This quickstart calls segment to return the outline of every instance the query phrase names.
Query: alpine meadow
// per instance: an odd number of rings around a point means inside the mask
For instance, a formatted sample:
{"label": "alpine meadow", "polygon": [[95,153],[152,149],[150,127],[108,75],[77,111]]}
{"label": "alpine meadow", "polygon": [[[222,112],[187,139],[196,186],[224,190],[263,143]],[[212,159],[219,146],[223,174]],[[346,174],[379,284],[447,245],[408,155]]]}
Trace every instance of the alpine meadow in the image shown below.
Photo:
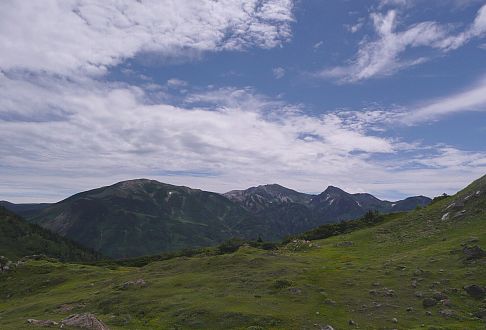
{"label": "alpine meadow", "polygon": [[340,330],[344,329],[411,330],[486,330],[486,2],[482,0],[329,0],[0,0],[0,330],[42,329],[135,330]]}

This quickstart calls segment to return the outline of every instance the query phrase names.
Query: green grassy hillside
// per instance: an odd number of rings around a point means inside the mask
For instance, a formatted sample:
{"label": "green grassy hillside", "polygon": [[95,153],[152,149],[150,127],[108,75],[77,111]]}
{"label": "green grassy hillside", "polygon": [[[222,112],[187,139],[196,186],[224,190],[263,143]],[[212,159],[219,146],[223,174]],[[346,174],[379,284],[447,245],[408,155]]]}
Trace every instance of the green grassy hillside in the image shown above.
{"label": "green grassy hillside", "polygon": [[4,256],[12,260],[16,260],[28,255],[43,254],[49,257],[54,257],[66,261],[93,261],[101,257],[100,255],[92,251],[86,249],[62,237],[36,225],[30,224],[21,218],[4,208],[0,206],[0,256]]}
{"label": "green grassy hillside", "polygon": [[[70,314],[81,312],[93,312],[113,329],[322,329],[327,325],[340,329],[484,329],[486,323],[474,315],[486,308],[485,300],[472,298],[463,288],[469,285],[486,286],[486,262],[484,258],[468,259],[463,250],[468,245],[486,247],[486,176],[456,195],[439,200],[427,207],[407,214],[389,216],[371,227],[315,241],[291,241],[274,252],[244,246],[234,253],[222,255],[183,257],[151,263],[143,267],[99,266],[75,265],[44,261],[29,261],[12,272],[0,275],[0,320],[2,329],[28,329],[26,318],[59,320]],[[125,284],[142,278],[147,285]],[[424,299],[436,305],[424,308]]]}

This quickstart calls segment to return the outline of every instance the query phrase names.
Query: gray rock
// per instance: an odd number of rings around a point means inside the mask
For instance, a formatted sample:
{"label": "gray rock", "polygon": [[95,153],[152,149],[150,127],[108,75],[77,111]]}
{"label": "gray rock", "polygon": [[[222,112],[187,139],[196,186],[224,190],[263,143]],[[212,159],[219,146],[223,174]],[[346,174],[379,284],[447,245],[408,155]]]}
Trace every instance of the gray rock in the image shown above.
{"label": "gray rock", "polygon": [[107,326],[94,315],[90,313],[84,313],[82,314],[75,314],[68,317],[62,320],[61,323],[62,326],[68,326],[81,328],[85,329],[96,330],[109,330],[108,326]]}
{"label": "gray rock", "polygon": [[486,320],[486,309],[483,308],[478,311],[474,313],[474,316],[481,319]]}
{"label": "gray rock", "polygon": [[442,316],[446,318],[450,318],[455,316],[455,312],[453,310],[447,309],[443,309],[445,310],[441,310],[440,309],[439,314]]}
{"label": "gray rock", "polygon": [[320,326],[320,330],[334,330],[334,328],[330,325],[326,325],[324,326]]}
{"label": "gray rock", "polygon": [[146,286],[146,282],[142,279],[138,279],[133,281],[128,281],[124,283],[123,283],[122,287],[123,289],[134,288],[141,288]]}
{"label": "gray rock", "polygon": [[331,305],[335,305],[336,303],[337,302],[331,299],[327,299],[323,302],[326,304]]}
{"label": "gray rock", "polygon": [[4,256],[0,256],[0,273],[7,272],[11,270],[13,266],[13,264],[9,259]]}
{"label": "gray rock", "polygon": [[433,298],[438,301],[444,300],[448,298],[448,296],[442,292],[436,292],[433,294]]}
{"label": "gray rock", "polygon": [[481,299],[486,296],[486,291],[484,288],[474,284],[466,286],[465,285],[464,289],[470,296],[476,299]]}
{"label": "gray rock", "polygon": [[58,322],[57,322],[50,320],[42,320],[32,319],[28,319],[27,322],[28,324],[36,326],[47,327],[51,327],[58,326]]}
{"label": "gray rock", "polygon": [[432,298],[425,298],[424,300],[423,298],[422,304],[424,308],[427,308],[435,306],[437,304],[437,300],[436,300]]}
{"label": "gray rock", "polygon": [[328,325],[322,326],[321,325],[320,330],[334,330],[334,328],[328,324]]}
{"label": "gray rock", "polygon": [[299,288],[296,287],[292,287],[288,289],[291,294],[301,294],[302,292],[303,291]]}
{"label": "gray rock", "polygon": [[486,257],[486,252],[479,247],[480,246],[474,245],[476,246],[468,247],[470,246],[465,246],[463,249],[463,253],[465,254],[466,258],[466,260],[474,260],[484,258]]}

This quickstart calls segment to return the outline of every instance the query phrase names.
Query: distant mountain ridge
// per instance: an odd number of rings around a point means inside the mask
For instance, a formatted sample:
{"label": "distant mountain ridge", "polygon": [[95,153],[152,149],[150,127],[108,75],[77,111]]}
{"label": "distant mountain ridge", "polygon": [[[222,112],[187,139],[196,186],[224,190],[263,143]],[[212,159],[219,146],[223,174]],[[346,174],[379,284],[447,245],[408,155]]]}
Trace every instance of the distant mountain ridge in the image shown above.
{"label": "distant mountain ridge", "polygon": [[34,210],[28,210],[28,220],[108,256],[118,258],[139,256],[182,249],[215,245],[232,238],[278,240],[290,235],[302,232],[323,224],[360,217],[369,210],[376,210],[386,213],[413,209],[418,205],[428,204],[430,199],[423,197],[415,197],[402,201],[394,202],[382,201],[369,194],[350,194],[336,187],[329,187],[318,196],[298,192],[276,184],[266,185],[221,194],[180,186],[176,186],[146,179],[137,179],[119,182],[113,185],[78,193],[57,203],[45,205]]}
{"label": "distant mountain ridge", "polygon": [[158,253],[162,251],[179,250],[184,248],[214,245],[234,236],[247,236],[244,226],[239,226],[240,221],[251,226],[252,218],[248,212],[219,194],[179,186],[175,186],[145,179],[138,179],[118,183],[77,194],[57,203],[51,205],[29,220],[44,227],[112,257],[131,257]]}
{"label": "distant mountain ridge", "polygon": [[[296,207],[298,206],[294,204],[302,205],[307,207],[317,223],[335,222],[341,220],[346,220],[362,216],[369,210],[374,210],[385,213],[408,211],[420,206],[425,206],[432,202],[430,198],[423,196],[416,196],[394,202],[381,200],[370,194],[364,193],[351,194],[346,192],[338,187],[330,186],[320,194],[316,195],[301,193],[291,189],[275,184],[262,185],[244,190],[235,190],[222,194],[227,198],[240,205],[253,214],[268,213],[268,209]],[[308,217],[308,212],[303,212],[303,217]]]}
{"label": "distant mountain ridge", "polygon": [[0,201],[0,206],[4,207],[12,212],[16,214],[24,217],[28,217],[37,213],[41,210],[52,204],[48,203],[18,203],[20,204],[11,203],[7,201]]}
{"label": "distant mountain ridge", "polygon": [[257,212],[276,204],[293,203],[308,204],[312,200],[313,195],[302,193],[296,191],[277,184],[271,184],[267,185],[261,185],[256,187],[252,187],[245,190],[232,190],[222,195],[239,204],[246,209],[252,212]]}

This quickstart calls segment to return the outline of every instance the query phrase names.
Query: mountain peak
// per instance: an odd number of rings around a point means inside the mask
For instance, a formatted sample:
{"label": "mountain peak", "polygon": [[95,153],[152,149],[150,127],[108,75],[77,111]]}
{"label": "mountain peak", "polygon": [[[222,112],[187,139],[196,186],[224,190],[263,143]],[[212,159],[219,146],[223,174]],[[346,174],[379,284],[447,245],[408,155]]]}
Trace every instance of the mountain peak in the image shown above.
{"label": "mountain peak", "polygon": [[222,194],[228,199],[239,204],[244,208],[252,212],[257,212],[267,208],[268,206],[272,206],[292,203],[301,204],[306,204],[310,202],[312,195],[304,194],[275,183],[273,184],[267,184],[249,188],[245,190],[235,190]]}
{"label": "mountain peak", "polygon": [[341,189],[335,186],[329,185],[323,193],[324,194],[330,194],[337,195],[348,194],[348,193]]}

